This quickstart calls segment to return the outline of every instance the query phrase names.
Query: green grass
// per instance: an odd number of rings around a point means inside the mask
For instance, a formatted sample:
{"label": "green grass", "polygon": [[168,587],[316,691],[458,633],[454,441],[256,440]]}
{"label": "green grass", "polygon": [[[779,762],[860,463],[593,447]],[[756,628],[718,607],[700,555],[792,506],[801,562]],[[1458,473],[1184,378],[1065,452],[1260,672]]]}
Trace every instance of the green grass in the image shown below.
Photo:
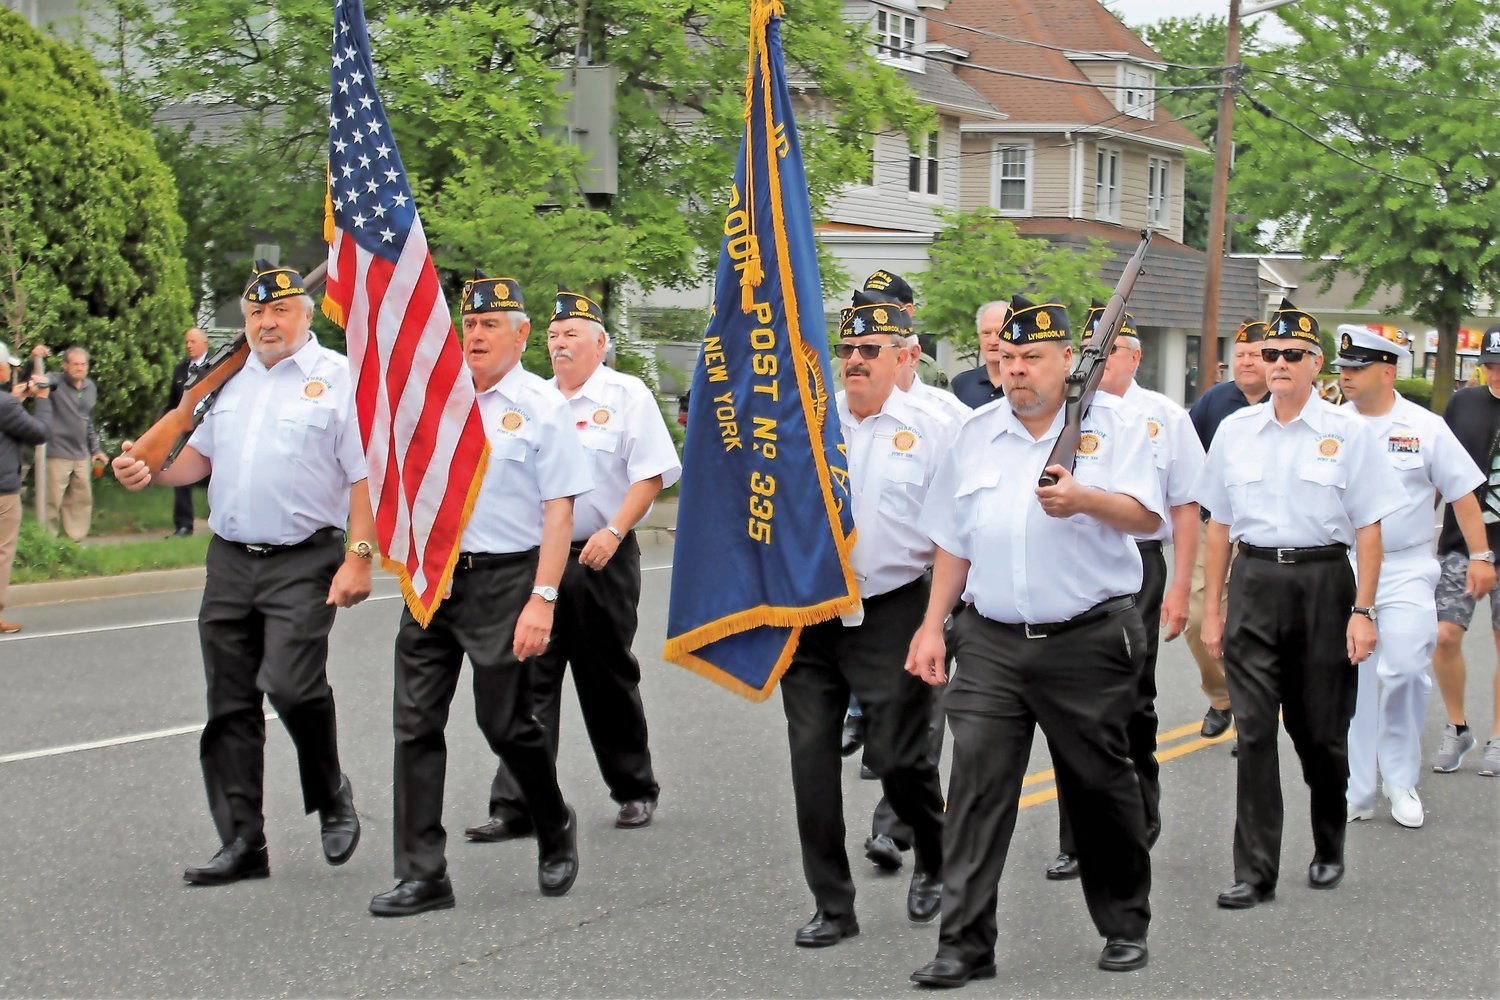
{"label": "green grass", "polygon": [[[172,517],[174,491],[168,488],[154,486],[138,492],[132,492],[119,485],[111,474],[93,482],[93,513],[89,533],[93,536],[108,536],[125,534],[171,532],[173,528]],[[195,512],[198,517],[207,517],[206,490],[194,489]]]}
{"label": "green grass", "polygon": [[55,538],[47,534],[33,521],[27,520],[21,526],[11,583],[29,583],[123,574],[203,565],[210,536],[202,534],[187,538],[157,539],[101,545],[81,545],[65,538]]}

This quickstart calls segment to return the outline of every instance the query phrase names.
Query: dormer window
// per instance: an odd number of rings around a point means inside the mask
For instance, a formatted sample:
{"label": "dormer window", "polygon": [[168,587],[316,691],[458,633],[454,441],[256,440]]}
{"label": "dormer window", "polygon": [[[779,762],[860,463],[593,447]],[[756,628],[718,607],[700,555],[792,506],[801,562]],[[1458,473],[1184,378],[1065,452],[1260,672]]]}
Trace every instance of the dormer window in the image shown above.
{"label": "dormer window", "polygon": [[1154,117],[1154,92],[1155,80],[1153,71],[1138,66],[1121,65],[1119,77],[1120,86],[1117,92],[1117,106],[1120,111],[1133,116],[1150,119]]}
{"label": "dormer window", "polygon": [[875,30],[877,45],[877,58],[908,68],[916,68],[918,61],[916,55],[918,43],[918,19],[913,16],[877,7],[875,17]]}

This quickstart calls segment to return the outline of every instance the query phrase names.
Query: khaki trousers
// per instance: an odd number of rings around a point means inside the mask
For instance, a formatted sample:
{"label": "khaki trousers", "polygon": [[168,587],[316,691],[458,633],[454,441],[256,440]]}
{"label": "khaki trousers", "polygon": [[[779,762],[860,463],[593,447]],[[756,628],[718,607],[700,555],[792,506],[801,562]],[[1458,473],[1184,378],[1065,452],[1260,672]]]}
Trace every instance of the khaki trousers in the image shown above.
{"label": "khaki trousers", "polygon": [[[1203,618],[1205,583],[1205,543],[1207,534],[1206,528],[1198,533],[1198,546],[1191,587],[1186,638],[1190,649],[1200,671],[1202,689],[1207,696],[1211,707],[1222,710],[1229,708],[1231,703],[1222,660],[1212,657],[1202,643],[1200,632]],[[1226,583],[1220,605],[1221,616],[1227,614],[1228,588]]]}
{"label": "khaki trousers", "polygon": [[18,494],[0,495],[0,609],[5,608],[7,594],[22,516],[22,505]]}
{"label": "khaki trousers", "polygon": [[92,498],[91,463],[89,459],[73,459],[59,458],[49,455],[46,460],[47,480],[46,513],[46,525],[49,532],[56,534],[60,512],[62,532],[75,541],[81,541],[88,533],[91,517]]}

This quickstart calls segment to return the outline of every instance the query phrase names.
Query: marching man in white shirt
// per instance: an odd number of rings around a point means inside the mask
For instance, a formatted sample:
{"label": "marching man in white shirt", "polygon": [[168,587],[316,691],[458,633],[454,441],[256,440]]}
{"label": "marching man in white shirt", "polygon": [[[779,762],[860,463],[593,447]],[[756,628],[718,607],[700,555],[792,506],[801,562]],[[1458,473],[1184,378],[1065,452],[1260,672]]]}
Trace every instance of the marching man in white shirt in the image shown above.
{"label": "marching man in white shirt", "polygon": [[1485,478],[1441,417],[1401,397],[1394,389],[1397,363],[1410,357],[1408,349],[1355,324],[1338,327],[1340,383],[1350,409],[1366,419],[1403,488],[1404,507],[1384,520],[1382,538],[1384,551],[1375,605],[1380,637],[1371,657],[1360,664],[1356,709],[1349,731],[1349,786],[1346,794],[1348,821],[1373,819],[1377,772],[1382,778],[1394,821],[1407,828],[1422,827],[1425,813],[1415,788],[1421,767],[1421,734],[1433,681],[1429,671],[1437,636],[1435,588],[1440,568],[1432,550],[1434,536],[1433,493],[1451,505],[1471,554],[1466,588],[1470,594],[1487,594],[1495,585],[1494,553],[1488,550],[1480,508],[1473,492]]}

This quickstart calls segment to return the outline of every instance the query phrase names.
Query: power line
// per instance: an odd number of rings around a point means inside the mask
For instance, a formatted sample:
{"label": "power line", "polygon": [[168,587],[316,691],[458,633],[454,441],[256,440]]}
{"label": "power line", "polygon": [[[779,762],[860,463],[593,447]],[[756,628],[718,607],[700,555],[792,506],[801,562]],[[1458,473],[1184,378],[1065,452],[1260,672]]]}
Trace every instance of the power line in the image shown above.
{"label": "power line", "polygon": [[1354,164],[1369,173],[1384,177],[1417,189],[1429,190],[1434,186],[1431,182],[1420,181],[1390,172],[1360,159],[1345,151],[1340,149],[1273,110],[1246,90],[1245,95],[1247,100],[1255,110],[1265,117],[1279,122],[1291,128],[1317,145]]}
{"label": "power line", "polygon": [[1278,69],[1272,70],[1262,70],[1246,65],[1251,72],[1263,76],[1273,76],[1355,91],[1363,93],[1429,97],[1442,100],[1460,100],[1486,104],[1500,105],[1500,99],[1460,94],[1441,94],[1436,92],[1359,84],[1354,84],[1297,74]]}
{"label": "power line", "polygon": [[[927,21],[940,24],[976,34],[988,38],[1069,54],[1087,55],[1102,58],[1112,58],[1119,53],[1084,50],[1053,45],[1029,39],[1011,36],[940,18],[924,10],[922,17]],[[1158,60],[1159,64],[1170,68],[1222,72],[1225,67],[1221,66],[1182,64]]]}

